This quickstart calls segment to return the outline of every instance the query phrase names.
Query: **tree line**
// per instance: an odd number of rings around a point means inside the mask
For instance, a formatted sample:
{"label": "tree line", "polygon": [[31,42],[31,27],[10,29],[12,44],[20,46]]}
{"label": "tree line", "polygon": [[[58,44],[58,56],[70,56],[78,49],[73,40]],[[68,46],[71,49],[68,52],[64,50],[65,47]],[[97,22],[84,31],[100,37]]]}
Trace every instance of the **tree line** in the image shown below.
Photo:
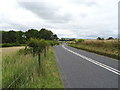
{"label": "tree line", "polygon": [[[111,40],[116,39],[118,38],[108,37],[106,40]],[[104,38],[98,37],[97,40],[105,40]]]}
{"label": "tree line", "polygon": [[0,33],[2,33],[2,43],[14,43],[21,44],[25,44],[26,42],[27,41],[31,38],[41,39],[48,40],[57,40],[58,38],[56,34],[55,34],[51,31],[44,28],[40,29],[42,30],[30,29],[29,30],[25,32],[21,31],[16,31],[12,30],[8,31],[1,31]]}

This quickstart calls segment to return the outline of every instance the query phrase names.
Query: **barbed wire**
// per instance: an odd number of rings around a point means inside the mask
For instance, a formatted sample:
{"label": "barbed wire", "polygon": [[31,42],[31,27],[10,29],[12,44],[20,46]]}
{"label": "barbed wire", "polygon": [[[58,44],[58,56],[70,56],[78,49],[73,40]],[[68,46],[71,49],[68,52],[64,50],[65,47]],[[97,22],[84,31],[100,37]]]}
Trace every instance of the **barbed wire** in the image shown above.
{"label": "barbed wire", "polygon": [[[9,84],[7,88],[5,88],[5,90],[9,89],[21,76],[32,66],[28,66],[24,69],[26,70],[22,70],[24,71],[20,73],[18,77],[14,80],[13,79],[12,83]],[[34,61],[33,65],[35,63]],[[30,75],[29,74],[29,76],[30,76]]]}
{"label": "barbed wire", "polygon": [[24,74],[27,69],[27,66],[26,69],[21,73],[19,75],[16,79],[12,81],[12,83],[8,85],[8,87],[4,89],[6,90],[12,86],[20,77]]}

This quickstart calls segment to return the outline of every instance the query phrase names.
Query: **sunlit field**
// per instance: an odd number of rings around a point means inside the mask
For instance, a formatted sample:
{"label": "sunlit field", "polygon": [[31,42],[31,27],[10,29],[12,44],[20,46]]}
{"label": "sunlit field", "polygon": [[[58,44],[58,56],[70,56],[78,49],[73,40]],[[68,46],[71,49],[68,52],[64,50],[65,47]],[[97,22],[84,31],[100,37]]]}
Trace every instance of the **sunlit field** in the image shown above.
{"label": "sunlit field", "polygon": [[9,55],[15,53],[21,49],[26,47],[23,46],[21,47],[12,47],[0,48],[2,52],[2,56],[5,57],[3,56]]}

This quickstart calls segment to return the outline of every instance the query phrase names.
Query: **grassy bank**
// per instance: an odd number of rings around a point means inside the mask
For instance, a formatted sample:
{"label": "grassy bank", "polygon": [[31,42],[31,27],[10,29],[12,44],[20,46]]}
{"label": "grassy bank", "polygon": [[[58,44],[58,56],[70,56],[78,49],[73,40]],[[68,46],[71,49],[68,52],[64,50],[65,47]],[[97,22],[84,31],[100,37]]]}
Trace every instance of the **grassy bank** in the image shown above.
{"label": "grassy bank", "polygon": [[[38,65],[37,56],[33,57],[34,56],[30,54],[24,55],[24,54],[17,51],[11,54],[6,54],[6,56],[3,52],[2,63],[3,61],[2,70],[2,87],[5,88],[9,86],[13,81],[16,80],[15,82],[10,87],[16,88],[14,87],[25,88],[63,88],[63,86],[60,74],[58,70],[58,67],[56,63],[56,59],[54,55],[54,48],[52,47],[50,47],[46,55],[48,56],[44,57],[43,53],[41,56],[41,66],[39,67]],[[16,78],[20,77],[17,80],[16,79]]]}
{"label": "grassy bank", "polygon": [[102,55],[117,59],[120,59],[120,56],[118,56],[119,54],[118,55],[120,48],[119,47],[120,43],[120,42],[119,42],[116,40],[86,40],[82,42],[73,43],[69,43],[69,46],[73,46],[72,47],[84,50],[96,53]]}

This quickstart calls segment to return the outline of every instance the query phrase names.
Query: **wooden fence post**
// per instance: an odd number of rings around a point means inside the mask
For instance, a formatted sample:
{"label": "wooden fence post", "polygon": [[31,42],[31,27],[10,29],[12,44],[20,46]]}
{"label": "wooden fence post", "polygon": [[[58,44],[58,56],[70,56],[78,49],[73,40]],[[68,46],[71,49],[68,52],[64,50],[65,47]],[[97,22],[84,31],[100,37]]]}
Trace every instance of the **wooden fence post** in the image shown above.
{"label": "wooden fence post", "polygon": [[44,53],[45,58],[46,56],[46,48],[45,46]]}
{"label": "wooden fence post", "polygon": [[38,52],[38,63],[40,67],[40,52]]}

